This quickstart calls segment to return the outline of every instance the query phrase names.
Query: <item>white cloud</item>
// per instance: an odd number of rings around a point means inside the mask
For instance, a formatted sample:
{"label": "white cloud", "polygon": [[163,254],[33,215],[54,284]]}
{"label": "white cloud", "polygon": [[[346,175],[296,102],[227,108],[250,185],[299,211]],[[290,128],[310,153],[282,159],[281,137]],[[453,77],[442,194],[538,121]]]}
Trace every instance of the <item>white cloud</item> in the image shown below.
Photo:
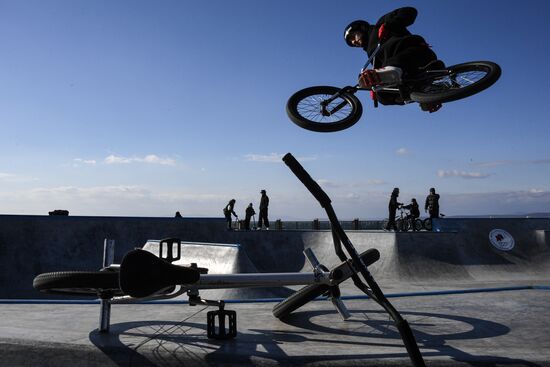
{"label": "white cloud", "polygon": [[510,165],[514,164],[518,165],[529,164],[537,164],[535,165],[544,164],[550,164],[550,159],[540,159],[536,160],[504,160],[494,161],[475,163],[471,164],[474,166],[481,167],[492,167],[504,165]]}
{"label": "white cloud", "polygon": [[459,177],[467,179],[482,179],[486,178],[490,176],[490,174],[488,174],[477,172],[468,172],[456,170],[438,170],[437,175],[441,178],[455,177]]}
{"label": "white cloud", "polygon": [[253,154],[249,154],[245,155],[245,160],[249,161],[258,162],[264,162],[275,163],[281,162],[282,158],[285,155],[283,154],[272,153],[268,155]]}
{"label": "white cloud", "polygon": [[401,147],[403,148],[400,148],[395,152],[396,154],[401,156],[410,155],[411,153],[407,148]]}
{"label": "white cloud", "polygon": [[381,185],[386,184],[386,181],[378,179],[370,179],[366,181],[366,185],[370,185],[368,186],[375,185]]}
{"label": "white cloud", "polygon": [[12,179],[16,177],[16,175],[8,173],[4,173],[0,172],[0,180],[8,180]]}
{"label": "white cloud", "polygon": [[320,186],[330,188],[336,188],[342,186],[332,181],[325,179],[319,179],[315,181],[320,185]]}
{"label": "white cloud", "polygon": [[81,164],[88,165],[92,165],[92,166],[97,164],[97,161],[95,160],[88,160],[79,158],[75,158],[74,160],[73,158],[74,166],[78,167]]}
{"label": "white cloud", "polygon": [[25,176],[2,172],[0,172],[0,181],[7,182],[17,183],[26,182],[37,181],[37,178]]}
{"label": "white cloud", "polygon": [[176,164],[175,160],[168,158],[162,158],[153,154],[151,154],[144,157],[124,157],[120,156],[110,155],[104,159],[104,164],[122,164],[143,163],[164,165],[170,165],[172,166]]}
{"label": "white cloud", "polygon": [[506,165],[515,163],[514,161],[508,160],[503,160],[499,161],[483,162],[478,163],[474,163],[473,166],[480,167],[493,167],[502,165]]}
{"label": "white cloud", "polygon": [[[266,155],[258,154],[246,154],[243,158],[247,161],[259,162],[270,163],[278,163],[282,162],[282,159],[285,154],[271,153]],[[316,155],[307,157],[297,157],[296,159],[301,162],[308,161],[312,161],[317,159]]]}

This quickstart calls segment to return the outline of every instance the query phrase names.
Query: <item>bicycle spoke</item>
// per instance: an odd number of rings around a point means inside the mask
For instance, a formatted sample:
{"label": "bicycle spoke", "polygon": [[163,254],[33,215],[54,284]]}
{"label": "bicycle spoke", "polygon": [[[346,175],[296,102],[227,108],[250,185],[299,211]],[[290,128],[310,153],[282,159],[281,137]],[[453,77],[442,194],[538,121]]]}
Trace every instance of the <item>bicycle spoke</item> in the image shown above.
{"label": "bicycle spoke", "polygon": [[322,113],[322,108],[321,103],[331,97],[331,95],[313,95],[304,99],[298,104],[297,109],[300,114],[311,121],[319,123],[333,123],[341,120],[349,115],[352,110],[350,105],[345,100],[338,98],[330,103],[327,107],[327,111],[331,111],[344,102],[345,105],[329,116],[324,116]]}
{"label": "bicycle spoke", "polygon": [[487,71],[483,70],[470,70],[462,72],[459,71],[446,76],[438,77],[434,78],[430,84],[426,85],[422,88],[422,93],[439,93],[443,92],[447,90],[454,90],[463,88],[467,87],[476,83],[480,80],[487,76]]}

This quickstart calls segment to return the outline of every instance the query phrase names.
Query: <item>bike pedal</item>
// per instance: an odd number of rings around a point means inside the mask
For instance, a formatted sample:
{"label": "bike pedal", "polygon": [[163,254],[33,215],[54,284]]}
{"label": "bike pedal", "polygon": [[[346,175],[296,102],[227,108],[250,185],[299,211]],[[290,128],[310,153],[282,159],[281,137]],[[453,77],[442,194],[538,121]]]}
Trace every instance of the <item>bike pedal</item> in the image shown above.
{"label": "bike pedal", "polygon": [[[236,311],[228,310],[218,310],[216,311],[211,311],[207,312],[207,334],[208,338],[221,340],[234,338],[237,334],[237,324]],[[218,324],[216,327],[216,320],[218,320]],[[227,316],[227,322],[225,321]]]}

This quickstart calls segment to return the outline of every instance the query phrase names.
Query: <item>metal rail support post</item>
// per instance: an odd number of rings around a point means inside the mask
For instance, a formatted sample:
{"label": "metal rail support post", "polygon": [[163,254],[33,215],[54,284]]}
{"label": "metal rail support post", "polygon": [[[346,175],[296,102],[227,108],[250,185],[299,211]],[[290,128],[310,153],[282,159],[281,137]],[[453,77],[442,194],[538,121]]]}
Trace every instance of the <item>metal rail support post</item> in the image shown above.
{"label": "metal rail support post", "polygon": [[[111,302],[111,297],[107,296],[101,296],[100,303],[99,332],[109,332],[110,324]],[[114,261],[114,257],[115,241],[111,239],[105,239],[104,241],[103,264],[103,268],[110,266]]]}

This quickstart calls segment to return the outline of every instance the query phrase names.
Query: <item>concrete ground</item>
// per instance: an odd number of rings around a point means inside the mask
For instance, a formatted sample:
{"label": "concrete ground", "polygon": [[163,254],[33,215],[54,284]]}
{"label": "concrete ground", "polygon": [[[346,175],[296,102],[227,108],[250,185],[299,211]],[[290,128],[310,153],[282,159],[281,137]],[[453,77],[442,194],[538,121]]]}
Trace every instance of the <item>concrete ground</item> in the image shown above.
{"label": "concrete ground", "polygon": [[[160,233],[171,233],[172,221],[161,228],[159,223],[136,220],[91,220],[86,218],[45,222],[31,218],[19,223],[16,218],[0,225],[0,251],[3,255],[0,270],[0,309],[0,366],[292,366],[403,366],[411,364],[399,334],[387,314],[373,300],[357,299],[344,301],[352,313],[351,320],[343,321],[328,301],[309,302],[282,322],[271,315],[274,302],[253,302],[255,298],[286,297],[292,293],[291,287],[201,291],[202,297],[212,299],[239,299],[247,302],[228,303],[226,309],[238,311],[237,339],[222,341],[207,339],[205,314],[215,308],[191,307],[186,304],[147,304],[113,305],[110,334],[98,333],[99,304],[69,304],[67,299],[56,298],[60,303],[47,303],[52,294],[41,294],[32,288],[32,278],[41,272],[99,269],[97,236],[108,235],[127,246]],[[380,251],[380,260],[368,268],[378,283],[397,309],[410,323],[427,366],[550,366],[550,232],[550,220],[482,219],[446,219],[434,223],[435,232],[393,233],[378,231],[351,231],[347,234],[359,252],[374,248]],[[182,222],[182,238],[211,242],[184,245],[181,262],[208,266],[210,274],[312,271],[301,251],[311,248],[320,261],[330,268],[340,262],[335,256],[331,231],[216,231],[212,223],[194,224],[190,221],[187,227]],[[343,297],[357,295],[357,289],[349,281],[341,285]],[[36,228],[33,236],[17,237],[26,228]],[[71,240],[77,233],[83,246],[76,246]],[[29,239],[21,246],[12,246],[20,238]],[[127,249],[119,246],[116,259],[121,257]],[[47,242],[55,234],[57,241]],[[152,244],[149,251],[158,252]]]}
{"label": "concrete ground", "polygon": [[[231,303],[225,308],[238,311],[238,336],[234,340],[222,341],[208,339],[206,335],[206,312],[214,309],[182,304],[151,304],[113,305],[110,334],[98,333],[99,304],[0,304],[0,365],[13,366],[177,366],[276,366],[299,365],[332,366],[400,366],[411,365],[398,333],[388,316],[374,301],[362,299],[344,301],[352,313],[352,319],[343,322],[328,300],[310,302],[283,322],[272,316],[271,309],[275,303]],[[410,323],[427,366],[550,366],[550,320],[549,315],[550,291],[543,289],[524,290],[413,297],[389,298],[392,303]]]}

